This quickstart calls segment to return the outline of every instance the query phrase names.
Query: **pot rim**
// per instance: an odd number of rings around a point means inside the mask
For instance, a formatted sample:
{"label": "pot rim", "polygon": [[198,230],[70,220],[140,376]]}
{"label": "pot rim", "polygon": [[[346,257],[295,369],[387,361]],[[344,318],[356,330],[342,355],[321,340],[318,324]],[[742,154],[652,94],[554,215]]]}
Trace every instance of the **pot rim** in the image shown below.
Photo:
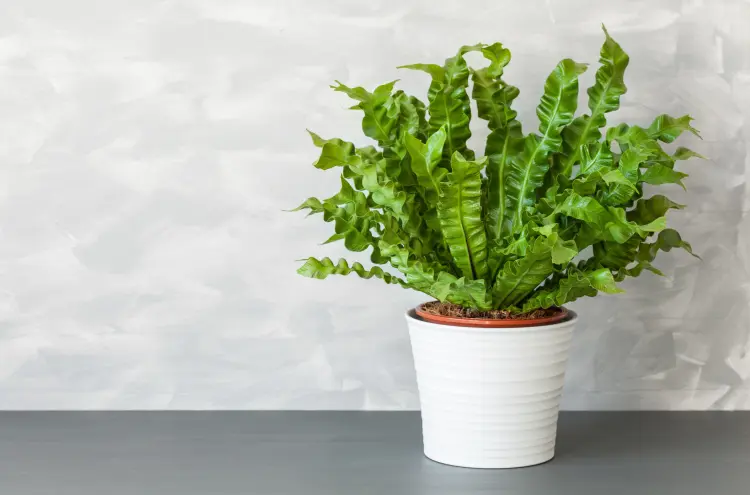
{"label": "pot rim", "polygon": [[577,313],[563,307],[563,313],[552,317],[516,320],[507,320],[472,318],[467,318],[433,315],[428,319],[419,314],[420,305],[405,312],[407,319],[437,327],[479,331],[488,330],[514,330],[521,331],[531,329],[551,329],[569,325],[578,319]]}

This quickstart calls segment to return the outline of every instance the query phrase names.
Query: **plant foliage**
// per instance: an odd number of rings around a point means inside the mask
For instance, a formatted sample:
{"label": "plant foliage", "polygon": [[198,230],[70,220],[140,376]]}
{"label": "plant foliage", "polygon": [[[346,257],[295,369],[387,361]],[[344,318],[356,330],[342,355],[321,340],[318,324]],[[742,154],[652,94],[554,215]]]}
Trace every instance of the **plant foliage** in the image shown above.
{"label": "plant foliage", "polygon": [[[477,309],[503,309],[519,312],[562,305],[582,296],[621,292],[615,283],[647,271],[661,274],[652,264],[657,252],[680,248],[692,253],[690,245],[664,223],[667,210],[683,208],[662,195],[644,197],[644,184],[682,184],[685,174],[674,169],[676,161],[701,155],[682,147],[670,156],[659,143],[672,143],[682,132],[699,133],[690,125],[691,117],[658,116],[649,127],[621,124],[607,129],[606,114],[618,109],[625,90],[624,73],[630,59],[606,31],[593,86],[588,89],[588,113],[576,117],[580,76],[587,67],[568,58],[560,62],[547,78],[537,111],[539,130],[524,134],[512,105],[520,91],[503,80],[503,73],[512,56],[502,44],[465,46],[442,64],[418,64],[402,67],[425,72],[431,77],[426,104],[394,88],[395,80],[369,91],[339,83],[332,87],[358,102],[353,108],[363,112],[362,131],[378,145],[358,148],[342,139],[325,139],[310,133],[321,154],[313,166],[323,170],[335,168],[341,171],[341,191],[327,199],[308,198],[300,207],[334,224],[335,233],[326,242],[341,241],[352,252],[371,250],[371,262],[391,265],[400,277],[376,267],[366,269],[359,263],[309,258],[298,272],[313,279],[353,273],[424,292],[434,298]],[[489,128],[484,157],[478,159],[468,145],[472,98],[476,103],[477,115]],[[480,52],[490,63],[484,68],[470,69],[464,57],[467,52]]]}

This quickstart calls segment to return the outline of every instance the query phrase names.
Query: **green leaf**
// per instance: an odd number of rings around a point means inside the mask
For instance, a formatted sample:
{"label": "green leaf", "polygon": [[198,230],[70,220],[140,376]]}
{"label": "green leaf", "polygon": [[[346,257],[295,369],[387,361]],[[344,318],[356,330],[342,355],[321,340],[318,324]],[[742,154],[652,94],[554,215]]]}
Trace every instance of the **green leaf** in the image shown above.
{"label": "green leaf", "polygon": [[304,209],[310,209],[308,216],[312,215],[316,213],[322,213],[325,209],[323,204],[320,199],[314,197],[310,197],[294,209],[286,210],[292,212],[300,211]]}
{"label": "green leaf", "polygon": [[[370,192],[370,200],[377,205],[386,208],[397,216],[401,222],[409,222],[409,216],[405,208],[407,200],[407,194],[400,185],[389,178],[386,172],[386,161],[370,147],[357,149],[350,143],[337,139],[324,140],[315,134],[314,140],[323,144],[322,156],[314,165],[318,168],[326,169],[335,166],[341,166],[345,168],[344,177],[352,179],[362,187]],[[322,160],[325,165],[321,165]]]}
{"label": "green leaf", "polygon": [[[561,238],[558,231],[560,227],[556,224],[547,224],[540,227],[532,227],[532,229],[548,239],[548,243],[551,247],[552,263],[558,265],[566,265],[579,253],[576,244],[573,240],[565,240]],[[525,256],[525,251],[529,244],[521,237],[518,248],[513,248],[515,253]]]}
{"label": "green leaf", "polygon": [[658,185],[672,183],[679,184],[684,189],[686,188],[681,180],[689,175],[685,173],[676,171],[663,165],[656,164],[649,167],[642,175],[641,180],[646,183],[654,185]]}
{"label": "green leaf", "polygon": [[488,157],[487,174],[488,181],[487,214],[487,229],[490,239],[496,241],[509,231],[509,223],[506,218],[507,199],[505,188],[505,182],[508,170],[507,165],[510,156],[520,150],[522,134],[521,125],[516,118],[518,113],[510,107],[519,94],[518,88],[507,84],[501,78],[504,67],[510,62],[510,52],[498,43],[482,49],[482,53],[490,62],[490,66],[473,72],[473,98],[477,104],[478,116],[487,121],[490,130],[485,147],[485,153]]}
{"label": "green leaf", "polygon": [[597,115],[618,110],[620,103],[620,97],[626,93],[627,89],[624,83],[624,74],[629,62],[629,57],[615,40],[611,38],[606,28],[602,24],[605,40],[600,52],[600,60],[601,66],[597,71],[595,84],[587,91],[589,98],[588,104],[593,120]]}
{"label": "green leaf", "polygon": [[516,111],[512,111],[512,116],[505,127],[501,127],[490,132],[487,139],[486,152],[488,159],[487,169],[488,187],[488,202],[487,207],[488,233],[493,240],[497,240],[510,232],[511,225],[508,210],[508,195],[506,189],[510,157],[519,151],[523,143],[521,125],[515,118]]}
{"label": "green leaf", "polygon": [[598,142],[601,137],[600,129],[606,125],[605,113],[617,110],[620,104],[620,98],[627,90],[624,80],[624,74],[629,62],[629,57],[622,49],[619,44],[612,39],[604,26],[605,41],[600,52],[601,67],[597,70],[595,84],[588,89],[590,115],[584,115],[577,118],[563,130],[565,156],[562,161],[560,173],[565,176],[570,176],[574,164],[580,160],[582,146]]}
{"label": "green leaf", "polygon": [[360,263],[356,262],[350,266],[346,260],[340,259],[335,265],[330,258],[323,258],[321,261],[311,256],[297,271],[298,274],[311,278],[320,279],[324,279],[331,275],[348,275],[353,273],[364,279],[378,278],[389,284],[398,284],[404,287],[410,287],[407,283],[401,279],[383,271],[380,267],[374,267],[368,270],[363,267]]}
{"label": "green leaf", "polygon": [[672,201],[664,195],[656,195],[647,199],[641,199],[635,204],[635,208],[627,213],[627,219],[638,224],[647,224],[661,217],[664,217],[669,209],[683,209],[684,205],[679,204]]}
{"label": "green leaf", "polygon": [[463,306],[476,307],[479,309],[491,309],[491,303],[487,295],[487,288],[484,280],[466,280],[464,277],[458,278],[446,272],[441,272],[438,277],[437,281],[432,285],[431,290],[435,298],[441,301],[446,301]]}
{"label": "green leaf", "polygon": [[353,173],[360,177],[363,185],[370,193],[370,199],[377,205],[386,208],[392,212],[402,221],[409,221],[405,210],[405,206],[408,197],[404,191],[395,183],[387,178],[385,171],[385,161],[373,162],[360,160],[354,161],[350,167]]}
{"label": "green leaf", "polygon": [[325,222],[335,222],[335,232],[324,244],[340,240],[344,240],[345,247],[351,251],[358,252],[363,251],[369,247],[374,247],[375,255],[373,261],[382,263],[377,252],[377,243],[371,231],[377,224],[377,217],[367,208],[367,198],[363,193],[354,190],[342,175],[341,180],[341,190],[336,195],[322,201],[313,197],[308,199],[292,211],[298,211],[304,209],[310,209],[309,214],[322,213]]}
{"label": "green leaf", "polygon": [[661,250],[667,252],[674,248],[679,248],[683,249],[693,256],[699,258],[698,256],[693,253],[691,245],[682,239],[679,233],[673,229],[666,229],[659,233],[656,242],[650,244],[646,243],[642,244],[639,250],[638,260],[645,261],[653,261],[658,251]]}
{"label": "green leaf", "polygon": [[604,269],[600,269],[587,274],[587,277],[593,288],[599,291],[612,294],[625,292],[616,286],[613,276],[610,270]]}
{"label": "green leaf", "polygon": [[635,277],[640,275],[644,269],[652,272],[658,275],[663,275],[663,273],[651,265],[659,251],[663,251],[668,252],[675,248],[679,248],[683,249],[696,258],[700,259],[700,257],[693,253],[691,245],[682,239],[679,233],[673,229],[666,229],[659,233],[657,240],[653,243],[641,243],[635,257],[636,265],[628,269],[624,264],[619,270],[616,276],[616,280],[622,280],[627,276]]}
{"label": "green leaf", "polygon": [[678,147],[674,154],[671,156],[675,160],[686,160],[691,158],[695,158],[706,159],[706,157],[694,151],[684,147]]}
{"label": "green leaf", "polygon": [[509,50],[504,47],[502,43],[497,42],[491,45],[481,47],[481,51],[483,55],[491,64],[486,68],[488,76],[492,78],[500,78],[502,75],[505,67],[511,61],[511,54]]}
{"label": "green leaf", "polygon": [[430,205],[436,205],[437,203],[440,191],[440,183],[448,172],[445,169],[437,168],[442,156],[443,149],[446,138],[446,134],[443,127],[430,136],[426,143],[422,143],[419,139],[411,135],[406,135],[405,142],[407,150],[411,158],[411,167],[413,172],[416,176],[419,183],[424,189],[426,193],[425,198]]}
{"label": "green leaf", "polygon": [[588,264],[594,266],[601,266],[616,270],[625,267],[634,261],[637,255],[639,246],[643,243],[644,239],[638,236],[634,236],[623,243],[618,243],[610,241],[599,242],[593,245],[593,257]]}
{"label": "green leaf", "polygon": [[632,198],[639,193],[636,186],[639,178],[639,166],[648,158],[648,154],[636,147],[630,147],[621,156],[616,170],[607,172],[606,177],[603,178],[608,185],[605,191],[601,194],[600,199],[603,205],[618,206],[629,205]]}
{"label": "green leaf", "polygon": [[506,262],[498,273],[492,291],[493,304],[497,307],[505,307],[514,306],[530,293],[554,271],[552,255],[553,242],[548,238],[538,237],[534,243],[529,245],[523,257]]}
{"label": "green leaf", "polygon": [[655,232],[664,228],[664,219],[660,218],[645,225],[640,225],[627,221],[625,209],[612,207],[604,207],[592,197],[582,196],[572,190],[557,207],[556,212],[564,214],[582,221],[589,225],[601,239],[621,243],[625,242],[632,236],[637,234],[644,237],[650,232]]}
{"label": "green leaf", "polygon": [[562,142],[560,135],[561,129],[571,122],[577,106],[578,88],[578,76],[585,71],[586,66],[569,59],[561,61],[547,79],[541,102],[537,109],[540,124],[539,129],[541,136],[533,134],[525,137],[522,153],[511,158],[510,169],[506,182],[509,202],[509,216],[512,220],[514,232],[520,230],[523,222],[525,208],[535,204],[535,190],[542,185],[544,177],[549,168],[548,155],[560,150]]}
{"label": "green leaf", "polygon": [[584,272],[571,267],[567,271],[567,275],[558,282],[557,286],[548,288],[546,287],[533,294],[523,305],[523,311],[531,311],[539,308],[560,307],[581,297],[588,296],[595,296],[599,290],[606,293],[619,293],[623,291],[616,286],[614,278],[610,270],[606,268]]}
{"label": "green leaf", "polygon": [[[627,176],[633,181],[644,180],[648,183],[658,184],[665,183],[681,183],[680,179],[685,176],[673,171],[675,163],[675,158],[666,153],[656,139],[648,131],[636,126],[631,126],[624,134],[612,133],[613,137],[624,151],[621,161],[623,163],[629,163]],[[647,172],[639,179],[638,168],[646,168]],[[649,172],[650,167],[654,169]]]}
{"label": "green leaf", "polygon": [[[517,88],[507,86],[500,78],[504,68],[510,62],[510,52],[497,43],[481,51],[491,62],[489,67],[472,71],[472,80],[474,84],[472,94],[472,98],[476,101],[478,117],[488,122],[488,127],[492,130],[507,126],[510,109],[505,107],[519,94]],[[516,117],[512,115],[511,119]]]}
{"label": "green leaf", "polygon": [[634,183],[627,179],[621,170],[617,169],[618,170],[611,170],[602,175],[602,179],[606,184],[610,185],[617,184],[625,186],[630,189],[635,190]]}
{"label": "green leaf", "polygon": [[399,67],[427,72],[432,78],[428,93],[429,128],[431,134],[444,127],[446,134],[446,142],[443,150],[442,167],[449,168],[452,156],[457,150],[469,159],[474,159],[474,153],[467,148],[466,144],[471,134],[469,123],[471,116],[470,100],[466,90],[468,86],[469,69],[464,58],[465,53],[480,49],[481,45],[461,47],[456,55],[447,59],[443,67],[432,64],[412,64]]}
{"label": "green leaf", "polygon": [[581,147],[581,156],[580,175],[591,174],[601,170],[608,171],[614,164],[613,155],[608,146],[604,143],[596,143],[587,145]]}
{"label": "green leaf", "polygon": [[424,64],[418,63],[416,64],[411,64],[399,66],[396,68],[401,69],[407,69],[421,71],[426,73],[430,75],[433,80],[439,81],[443,81],[446,76],[446,70],[441,66],[437,64]]}
{"label": "green leaf", "polygon": [[463,277],[459,278],[448,272],[446,267],[412,259],[407,250],[393,245],[389,245],[383,242],[380,246],[384,254],[390,256],[391,264],[405,275],[407,283],[410,287],[423,292],[439,300],[481,309],[491,309],[491,303],[487,293],[487,288],[484,280],[474,280],[468,281]]}
{"label": "green leaf", "polygon": [[[382,238],[379,242],[379,248],[383,255],[389,257],[391,265],[405,275],[407,282],[411,287],[434,296],[431,291],[431,287],[436,283],[438,273],[449,270],[448,268],[438,263],[432,263],[425,260],[415,259],[415,256],[411,255],[408,249],[400,245],[390,242]],[[400,239],[395,239],[394,242],[399,243]]]}
{"label": "green leaf", "polygon": [[353,155],[355,149],[353,144],[341,140],[337,138],[326,140],[311,131],[307,130],[312,138],[314,143],[317,147],[322,148],[320,156],[313,164],[314,167],[323,170],[327,170],[339,166],[346,166]]}
{"label": "green leaf", "polygon": [[600,196],[600,200],[603,205],[610,206],[625,206],[630,204],[632,198],[639,193],[636,186],[618,169],[609,172],[602,177],[607,186]]}
{"label": "green leaf", "polygon": [[424,103],[417,97],[411,96],[409,99],[413,107],[416,112],[419,123],[419,133],[417,134],[420,138],[425,137],[429,134],[429,130],[428,123],[426,119],[426,107]]}
{"label": "green leaf", "polygon": [[392,101],[391,94],[396,81],[392,81],[377,87],[374,92],[370,93],[361,87],[351,88],[336,80],[337,85],[331,87],[336,91],[343,92],[360,103],[351,108],[363,110],[364,114],[362,128],[365,135],[377,141],[381,144],[390,144],[395,137],[395,126],[397,122],[395,116],[389,113],[389,105]]}
{"label": "green leaf", "polygon": [[573,240],[564,240],[558,239],[558,242],[555,243],[552,249],[552,263],[558,265],[566,265],[579,253],[576,244]]}
{"label": "green leaf", "polygon": [[[619,169],[611,169],[601,168],[595,172],[582,175],[574,180],[572,187],[575,192],[582,195],[594,195],[597,190],[604,190],[604,197],[609,198],[614,195],[612,191],[616,191],[620,189],[627,191],[631,196],[636,190],[636,186],[627,179]],[[605,205],[610,204],[619,204],[615,202],[601,202]],[[618,188],[612,187],[608,188],[605,186],[618,186]]]}
{"label": "green leaf", "polygon": [[401,90],[394,92],[392,105],[388,109],[390,116],[396,120],[395,138],[388,147],[392,151],[395,156],[403,157],[406,153],[403,147],[403,142],[406,137],[410,135],[420,137],[423,133],[426,123],[424,120],[424,104],[416,98],[409,96]]}
{"label": "green leaf", "polygon": [[467,280],[482,279],[487,276],[487,240],[481,214],[481,170],[486,164],[486,159],[480,162],[468,161],[459,153],[455,152],[451,164],[452,171],[447,177],[447,181],[441,184],[441,195],[438,212],[443,237],[449,248],[456,265]]}
{"label": "green leaf", "polygon": [[622,149],[623,144],[627,144],[626,140],[629,135],[630,129],[630,125],[623,123],[621,123],[613,127],[607,128],[605,139],[605,143],[608,145],[613,142],[619,143]]}
{"label": "green leaf", "polygon": [[618,164],[618,168],[631,184],[635,184],[638,182],[639,174],[639,169],[643,163],[650,155],[640,147],[635,146],[626,150],[621,156]]}
{"label": "green leaf", "polygon": [[652,138],[667,143],[671,143],[684,132],[687,131],[700,138],[699,132],[689,124],[694,119],[688,115],[676,118],[663,114],[656,118],[647,130],[648,135]]}

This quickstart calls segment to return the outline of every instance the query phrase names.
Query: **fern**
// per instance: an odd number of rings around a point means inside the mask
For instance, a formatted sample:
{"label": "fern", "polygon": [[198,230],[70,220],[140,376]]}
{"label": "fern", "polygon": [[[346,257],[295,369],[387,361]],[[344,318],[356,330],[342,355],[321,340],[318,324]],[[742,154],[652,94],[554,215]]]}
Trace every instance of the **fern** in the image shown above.
{"label": "fern", "polygon": [[[646,272],[661,273],[652,263],[659,252],[680,248],[692,253],[691,247],[675,230],[666,228],[666,212],[684,207],[659,194],[644,199],[642,185],[683,184],[686,174],[676,169],[677,161],[702,156],[681,146],[670,156],[660,144],[674,142],[684,131],[698,135],[689,116],[658,115],[648,127],[623,124],[608,128],[605,114],[617,110],[626,91],[624,74],[630,58],[606,31],[594,85],[588,89],[588,113],[576,117],[579,77],[587,66],[565,58],[548,76],[537,112],[540,122],[538,131],[524,135],[512,105],[520,91],[502,78],[512,55],[502,44],[463,46],[443,64],[414,64],[403,67],[428,73],[431,78],[426,103],[395,88],[393,81],[369,91],[361,87],[333,86],[356,101],[353,108],[363,113],[362,131],[378,145],[359,148],[339,138],[325,139],[311,132],[313,143],[321,149],[315,168],[341,170],[341,191],[327,199],[310,198],[298,206],[334,224],[334,233],[326,242],[342,241],[350,251],[370,251],[373,264],[388,264],[398,276],[378,266],[366,268],[359,263],[309,258],[298,273],[313,278],[353,274],[424,292],[434,298],[473,308],[523,312],[565,304],[583,296],[621,292],[616,282]],[[467,147],[472,98],[476,101],[477,115],[490,130],[483,156]],[[490,64],[479,68],[469,67],[464,56],[469,51],[479,51]],[[578,260],[589,246],[591,256]]]}

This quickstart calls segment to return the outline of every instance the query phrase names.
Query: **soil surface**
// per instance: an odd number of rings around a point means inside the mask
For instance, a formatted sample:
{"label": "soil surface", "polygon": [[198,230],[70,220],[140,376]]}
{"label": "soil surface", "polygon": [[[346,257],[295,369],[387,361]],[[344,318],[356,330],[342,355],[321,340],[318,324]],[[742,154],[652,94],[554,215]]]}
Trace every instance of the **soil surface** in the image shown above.
{"label": "soil surface", "polygon": [[424,312],[435,315],[474,319],[518,320],[547,318],[561,313],[563,309],[555,307],[546,309],[539,309],[525,313],[514,313],[504,310],[481,310],[463,307],[452,303],[447,302],[431,301],[420,306]]}

